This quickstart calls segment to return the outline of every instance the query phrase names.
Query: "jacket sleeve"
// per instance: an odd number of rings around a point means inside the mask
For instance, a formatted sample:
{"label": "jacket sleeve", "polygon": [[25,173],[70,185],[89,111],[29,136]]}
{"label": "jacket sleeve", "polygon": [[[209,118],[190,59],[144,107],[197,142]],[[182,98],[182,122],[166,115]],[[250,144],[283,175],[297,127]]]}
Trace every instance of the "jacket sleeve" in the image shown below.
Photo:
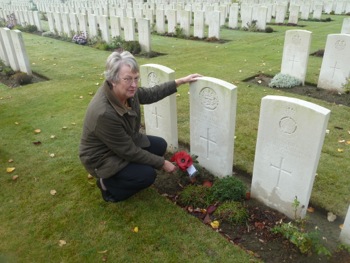
{"label": "jacket sleeve", "polygon": [[148,88],[144,88],[140,87],[138,90],[138,95],[140,104],[150,104],[158,101],[176,92],[177,90],[176,83],[174,79],[173,81],[169,81],[162,84],[156,85],[154,87]]}
{"label": "jacket sleeve", "polygon": [[95,135],[115,154],[120,158],[126,161],[140,163],[144,164],[148,164],[158,169],[162,167],[164,163],[164,157],[158,156],[151,153],[141,148],[134,143],[130,134],[127,134],[126,130],[130,130],[130,128],[124,127],[125,123],[120,120],[120,117],[114,114],[106,112],[106,113],[100,116],[97,122],[95,129]]}

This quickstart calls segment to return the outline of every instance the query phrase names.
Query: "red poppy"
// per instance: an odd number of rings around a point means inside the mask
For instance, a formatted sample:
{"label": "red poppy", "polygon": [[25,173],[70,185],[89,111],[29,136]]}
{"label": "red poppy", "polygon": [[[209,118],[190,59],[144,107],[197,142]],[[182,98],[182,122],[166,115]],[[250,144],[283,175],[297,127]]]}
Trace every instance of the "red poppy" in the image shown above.
{"label": "red poppy", "polygon": [[178,152],[173,155],[170,160],[172,162],[176,162],[177,165],[180,169],[184,171],[192,165],[193,163],[192,157],[186,152],[184,151],[180,151],[182,152]]}

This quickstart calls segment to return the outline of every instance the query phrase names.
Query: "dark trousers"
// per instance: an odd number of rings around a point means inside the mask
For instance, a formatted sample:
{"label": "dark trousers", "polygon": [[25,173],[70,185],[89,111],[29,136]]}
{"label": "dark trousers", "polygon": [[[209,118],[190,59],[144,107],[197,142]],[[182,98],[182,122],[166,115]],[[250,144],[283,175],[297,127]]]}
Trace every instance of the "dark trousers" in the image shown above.
{"label": "dark trousers", "polygon": [[[156,172],[155,168],[149,165],[145,164],[133,163],[129,163],[126,167],[113,176],[109,178],[103,180],[104,185],[111,194],[116,201],[121,201],[126,199],[130,197],[140,191],[148,187],[153,184],[156,178]],[[167,142],[163,138],[154,136],[147,136],[150,141],[150,146],[143,149],[162,157],[165,153],[167,148]]]}

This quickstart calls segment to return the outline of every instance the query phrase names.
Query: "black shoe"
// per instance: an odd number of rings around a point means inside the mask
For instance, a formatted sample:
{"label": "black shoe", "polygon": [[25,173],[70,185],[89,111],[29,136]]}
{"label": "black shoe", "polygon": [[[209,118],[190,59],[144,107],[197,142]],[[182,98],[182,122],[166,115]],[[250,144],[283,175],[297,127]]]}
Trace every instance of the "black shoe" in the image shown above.
{"label": "black shoe", "polygon": [[100,180],[101,179],[97,179],[96,184],[100,190],[102,195],[103,200],[107,202],[117,202],[109,191],[105,190],[104,191],[101,185]]}

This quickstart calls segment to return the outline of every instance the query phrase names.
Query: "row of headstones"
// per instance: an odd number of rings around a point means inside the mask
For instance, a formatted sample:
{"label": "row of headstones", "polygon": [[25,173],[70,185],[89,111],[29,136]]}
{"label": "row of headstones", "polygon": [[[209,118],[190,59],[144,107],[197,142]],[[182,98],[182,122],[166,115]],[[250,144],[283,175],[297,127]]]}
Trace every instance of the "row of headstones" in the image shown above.
{"label": "row of headstones", "polygon": [[[317,86],[320,88],[332,90],[337,90],[343,93],[345,85],[349,84],[350,76],[350,34],[328,34],[321,67]],[[304,85],[306,75],[311,42],[312,32],[305,30],[287,30],[285,36],[281,67],[281,73],[292,76],[300,80]]]}
{"label": "row of headstones", "polygon": [[[296,195],[300,203],[300,217],[305,217],[310,198],[330,114],[330,110],[310,102],[294,98],[270,95],[263,98],[261,104],[252,183],[251,188],[251,196],[271,207],[285,214],[291,218],[295,217],[295,211],[292,205]],[[222,80],[210,77],[202,77],[190,85],[190,153],[196,155],[200,165],[218,177],[223,177],[232,174],[234,154],[235,125],[237,101],[237,86]],[[167,140],[169,146],[168,150],[173,152],[178,149],[176,94],[174,94],[154,104],[144,106],[144,119],[147,134],[161,136]],[[156,64],[147,64],[140,67],[141,85],[147,88],[166,81],[175,80],[175,73],[172,69]],[[349,212],[341,235],[343,242],[349,242],[350,222],[350,212]]]}
{"label": "row of headstones", "polygon": [[17,30],[11,30],[8,28],[0,28],[0,59],[6,66],[10,66],[14,71],[19,71],[29,74],[27,75],[32,75],[32,71],[30,65],[28,56],[25,47],[21,31]]}
{"label": "row of headstones", "polygon": [[39,12],[37,11],[30,11],[22,10],[24,11],[14,10],[5,9],[1,10],[0,8],[0,20],[1,18],[7,21],[8,17],[14,14],[15,15],[16,23],[21,25],[24,26],[30,25],[34,25],[36,26],[38,31],[42,31],[42,27]]}

